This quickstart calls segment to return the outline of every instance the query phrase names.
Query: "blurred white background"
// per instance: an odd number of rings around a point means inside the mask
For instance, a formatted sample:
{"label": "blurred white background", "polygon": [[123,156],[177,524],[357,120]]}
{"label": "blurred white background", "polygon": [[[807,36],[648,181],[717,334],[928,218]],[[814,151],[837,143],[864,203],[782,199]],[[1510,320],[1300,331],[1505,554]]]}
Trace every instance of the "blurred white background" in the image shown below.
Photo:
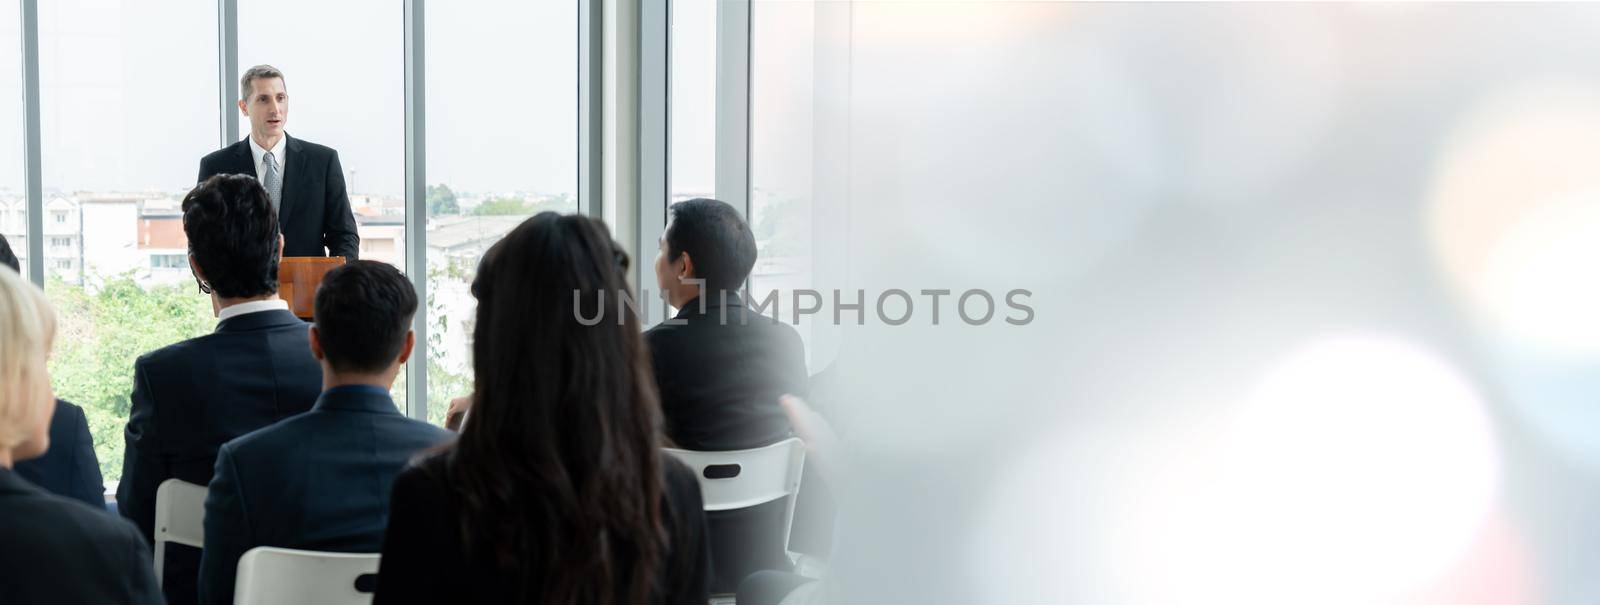
{"label": "blurred white background", "polygon": [[[819,288],[1032,290],[1037,319],[1028,326],[961,324],[947,296],[936,327],[924,311],[906,326],[846,326],[837,333],[839,390],[817,401],[849,441],[855,473],[839,535],[838,576],[853,603],[1592,603],[1600,600],[1600,335],[1600,5],[1447,5],[1075,4],[1040,2],[756,2],[754,55],[804,57],[755,72],[756,84],[808,96],[779,110],[756,102],[754,164],[762,166],[762,129],[807,126],[811,156],[787,165],[805,185]],[[761,38],[763,15],[800,28],[800,35]]]}

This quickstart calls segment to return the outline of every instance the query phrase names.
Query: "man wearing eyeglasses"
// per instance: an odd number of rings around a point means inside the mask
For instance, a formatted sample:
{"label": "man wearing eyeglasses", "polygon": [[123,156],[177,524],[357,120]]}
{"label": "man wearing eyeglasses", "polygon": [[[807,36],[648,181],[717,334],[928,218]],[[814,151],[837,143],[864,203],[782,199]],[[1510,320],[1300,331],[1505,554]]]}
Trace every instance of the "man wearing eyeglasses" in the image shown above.
{"label": "man wearing eyeglasses", "polygon": [[282,72],[269,65],[258,65],[247,70],[241,79],[241,98],[238,107],[250,120],[251,132],[245,139],[205,156],[200,163],[199,182],[217,174],[243,174],[257,178],[266,189],[278,216],[284,240],[284,255],[292,257],[319,256],[341,256],[350,261],[358,260],[359,238],[337,152],[331,148],[288,136],[285,130],[288,114],[288,97]]}

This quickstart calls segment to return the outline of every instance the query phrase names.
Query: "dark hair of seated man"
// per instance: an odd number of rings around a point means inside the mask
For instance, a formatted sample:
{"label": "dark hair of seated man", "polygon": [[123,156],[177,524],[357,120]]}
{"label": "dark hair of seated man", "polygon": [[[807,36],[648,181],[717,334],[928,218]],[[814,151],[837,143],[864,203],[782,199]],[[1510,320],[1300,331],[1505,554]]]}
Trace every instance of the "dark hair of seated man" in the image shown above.
{"label": "dark hair of seated man", "polygon": [[316,293],[313,311],[318,343],[331,369],[336,373],[375,374],[387,371],[399,356],[405,344],[412,319],[418,307],[418,299],[410,281],[394,266],[379,262],[358,260],[328,271]]}
{"label": "dark hair of seated man", "polygon": [[694,277],[705,281],[704,289],[714,300],[718,291],[738,291],[756,263],[757,251],[753,232],[738,211],[725,202],[704,198],[697,198],[673,204],[670,209],[670,221],[663,237],[669,263],[679,261],[686,253],[692,264]]}
{"label": "dark hair of seated man", "polygon": [[236,299],[258,297],[277,293],[280,237],[279,222],[266,191],[255,178],[243,175],[216,175],[206,180],[190,192],[181,203],[184,231],[187,238],[191,263],[204,291],[213,292],[221,299]]}

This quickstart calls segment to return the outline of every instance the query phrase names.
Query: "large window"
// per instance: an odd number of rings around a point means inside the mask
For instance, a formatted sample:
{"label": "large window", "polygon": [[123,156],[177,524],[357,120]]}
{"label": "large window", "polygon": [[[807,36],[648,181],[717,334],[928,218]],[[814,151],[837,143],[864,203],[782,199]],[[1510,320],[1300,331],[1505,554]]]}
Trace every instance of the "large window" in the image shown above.
{"label": "large window", "polygon": [[[110,0],[38,2],[42,161],[46,290],[61,317],[51,367],[57,395],[84,407],[106,481],[120,479],[124,427],[130,403],[133,363],[139,354],[210,330],[214,323],[208,298],[196,292],[185,264],[179,269],[159,259],[183,254],[185,247],[174,208],[194,182],[200,157],[217,146],[215,1],[193,0],[153,3]],[[6,161],[6,171],[23,163]]]}
{"label": "large window", "polygon": [[[285,130],[289,136],[331,147],[338,152],[362,241],[361,258],[391,263],[403,268],[404,178],[404,96],[403,14],[400,3],[389,0],[343,0],[335,3],[315,0],[283,0],[267,3],[239,2],[239,74],[258,64],[270,64],[283,72],[290,106]],[[238,139],[249,135],[248,117],[240,115]]]}
{"label": "large window", "polygon": [[28,271],[27,248],[27,207],[24,186],[22,99],[20,11],[14,10],[0,10],[0,115],[8,118],[0,120],[0,173],[0,232],[19,259],[24,275]]}
{"label": "large window", "polygon": [[[273,65],[283,73],[290,106],[285,130],[289,136],[331,147],[338,153],[361,243],[359,254],[362,259],[383,261],[404,269],[404,166],[403,11],[400,3],[389,0],[342,0],[334,3],[315,0],[285,0],[267,3],[239,2],[239,74],[258,64]],[[402,410],[406,406],[405,373],[395,381],[392,396]],[[239,116],[239,140],[250,134],[249,117]]]}
{"label": "large window", "polygon": [[[240,2],[231,41],[219,37],[217,3],[207,0],[140,3],[123,0],[66,0],[38,3],[42,197],[30,201],[24,186],[24,86],[20,69],[0,70],[0,109],[15,118],[0,121],[0,163],[0,229],[27,269],[30,207],[41,213],[43,229],[31,235],[43,244],[42,279],[61,316],[61,334],[51,363],[57,394],[85,407],[106,480],[120,479],[123,437],[131,396],[133,362],[139,354],[210,331],[216,325],[208,297],[197,292],[189,270],[178,202],[194,184],[200,156],[249,135],[249,118],[238,115],[238,131],[219,133],[219,118],[238,111],[219,102],[218,86],[237,88],[237,82],[220,82],[219,50],[230,43],[237,49],[237,73],[261,63],[282,69],[291,98],[290,135],[337,149],[362,241],[360,256],[405,268],[407,241],[404,3],[388,0]],[[428,280],[429,389],[407,406],[405,376],[395,383],[396,403],[403,407],[426,405],[437,422],[450,398],[470,390],[469,340],[473,304],[467,288],[481,253],[518,222],[542,210],[569,212],[577,209],[577,19],[582,0],[541,3],[477,0],[428,4],[426,61],[427,199],[409,202],[427,213],[427,267],[412,278]],[[22,66],[21,11],[0,11],[0,65]]]}
{"label": "large window", "polygon": [[[669,204],[696,197],[721,197],[737,205],[744,202],[732,192],[718,192],[718,171],[745,169],[743,165],[720,166],[731,154],[717,146],[737,144],[737,108],[718,106],[747,94],[749,110],[748,206],[741,207],[757,239],[758,259],[748,284],[748,295],[759,302],[776,295],[778,320],[794,323],[795,290],[816,289],[812,256],[813,188],[818,179],[815,163],[831,157],[843,158],[842,147],[818,154],[812,133],[816,131],[814,57],[817,52],[816,2],[755,2],[749,7],[750,75],[748,91],[727,90],[740,82],[719,82],[719,61],[736,63],[739,58],[722,55],[740,47],[722,48],[719,36],[739,35],[739,23],[727,21],[741,14],[713,0],[673,0],[669,14]],[[816,347],[819,333],[837,333],[831,326],[831,314],[804,316],[796,327],[805,342],[814,372],[831,360],[831,351],[824,357]],[[832,299],[814,300],[806,295],[804,305],[832,309]],[[840,302],[851,304],[856,300],[848,296]]]}
{"label": "large window", "polygon": [[475,0],[430,4],[427,19],[427,176],[428,408],[430,421],[441,422],[449,399],[471,392],[470,341],[475,305],[468,289],[482,254],[516,225],[539,211],[574,212],[577,208],[577,79],[577,1],[524,2],[513,0]]}
{"label": "large window", "polygon": [[672,0],[670,4],[669,55],[669,202],[675,202],[700,197],[714,197],[715,163],[717,79],[717,4],[716,0]]}
{"label": "large window", "polygon": [[[827,186],[816,179],[816,163],[846,156],[843,145],[818,152],[813,139],[817,128],[816,72],[827,67],[825,57],[822,66],[817,65],[816,5],[808,2],[756,3],[751,8],[751,97],[750,165],[751,181],[749,221],[757,241],[758,259],[750,277],[749,292],[759,300],[776,292],[787,322],[793,319],[794,290],[816,289],[825,298],[833,294],[818,287],[813,277],[812,228],[814,186]],[[797,328],[806,346],[812,372],[820,371],[828,360],[819,358],[816,335],[833,330],[831,313],[803,317]],[[845,292],[839,301],[847,305],[857,302],[852,293]],[[833,309],[834,301],[829,298],[819,301],[823,309]],[[842,314],[841,321],[853,321],[860,313]]]}

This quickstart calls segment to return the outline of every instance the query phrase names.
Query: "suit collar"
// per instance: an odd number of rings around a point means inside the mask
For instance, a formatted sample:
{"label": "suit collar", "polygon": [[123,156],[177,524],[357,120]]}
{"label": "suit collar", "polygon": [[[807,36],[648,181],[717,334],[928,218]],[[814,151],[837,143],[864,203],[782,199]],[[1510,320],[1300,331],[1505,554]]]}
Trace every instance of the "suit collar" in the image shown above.
{"label": "suit collar", "polygon": [[242,332],[298,325],[302,326],[306,325],[304,321],[295,316],[288,310],[276,310],[262,311],[235,316],[219,322],[215,328],[215,333],[234,332]]}
{"label": "suit collar", "polygon": [[304,200],[317,197],[305,191],[305,187],[312,179],[307,178],[307,155],[301,142],[297,139],[285,133],[288,156],[284,174],[283,193],[279,213],[280,224],[289,224]]}
{"label": "suit collar", "polygon": [[313,411],[348,411],[387,414],[400,414],[388,392],[374,392],[376,390],[335,388],[322,393],[313,407]]}
{"label": "suit collar", "polygon": [[43,490],[24,479],[12,469],[0,468],[0,495],[33,495],[44,494]]}
{"label": "suit collar", "polygon": [[[234,153],[242,153],[247,156],[251,155],[250,145],[251,135],[247,134],[233,145]],[[286,145],[289,151],[298,151],[302,148],[299,140],[285,132],[284,136]]]}

